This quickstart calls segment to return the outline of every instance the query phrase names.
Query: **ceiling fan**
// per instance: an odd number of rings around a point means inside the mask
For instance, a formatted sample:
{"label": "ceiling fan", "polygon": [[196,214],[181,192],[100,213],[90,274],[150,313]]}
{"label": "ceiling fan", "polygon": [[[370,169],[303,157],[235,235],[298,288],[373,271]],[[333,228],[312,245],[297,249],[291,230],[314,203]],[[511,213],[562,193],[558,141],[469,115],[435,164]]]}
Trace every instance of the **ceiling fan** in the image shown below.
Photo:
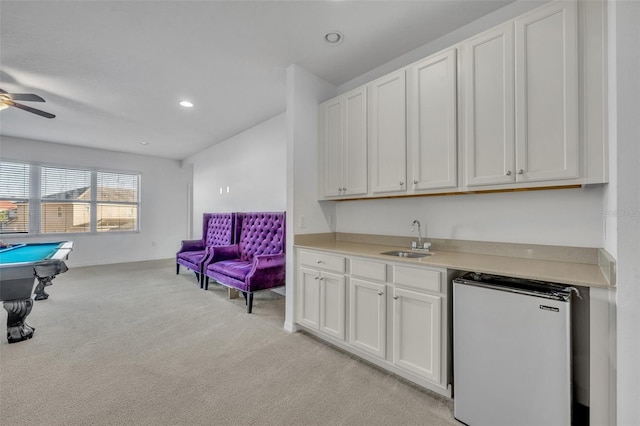
{"label": "ceiling fan", "polygon": [[37,95],[33,94],[11,94],[1,89],[0,90],[0,110],[8,107],[9,106],[15,107],[38,115],[50,119],[55,117],[55,115],[47,112],[24,105],[15,102],[16,100],[20,101],[41,102],[46,102],[43,98]]}

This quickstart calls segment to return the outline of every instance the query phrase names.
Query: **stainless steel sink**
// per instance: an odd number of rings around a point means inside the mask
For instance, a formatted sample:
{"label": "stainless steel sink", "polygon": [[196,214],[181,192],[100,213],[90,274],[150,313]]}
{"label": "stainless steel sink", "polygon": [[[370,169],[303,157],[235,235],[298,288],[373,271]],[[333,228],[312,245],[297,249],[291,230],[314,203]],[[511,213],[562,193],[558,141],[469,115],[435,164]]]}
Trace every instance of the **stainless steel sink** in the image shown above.
{"label": "stainless steel sink", "polygon": [[384,255],[400,257],[405,258],[419,258],[426,257],[432,255],[432,253],[428,252],[405,251],[399,250],[391,250],[393,251],[389,251],[380,253],[380,254]]}

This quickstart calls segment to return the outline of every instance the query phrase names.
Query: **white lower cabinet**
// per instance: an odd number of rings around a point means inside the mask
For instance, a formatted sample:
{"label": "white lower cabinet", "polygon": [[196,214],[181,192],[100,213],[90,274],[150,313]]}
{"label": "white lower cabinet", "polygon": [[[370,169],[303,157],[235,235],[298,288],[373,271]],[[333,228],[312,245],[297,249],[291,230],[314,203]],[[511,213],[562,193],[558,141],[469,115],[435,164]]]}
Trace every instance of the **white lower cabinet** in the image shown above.
{"label": "white lower cabinet", "polygon": [[350,331],[349,343],[355,347],[381,358],[385,358],[386,352],[386,285],[362,280],[355,278],[350,278],[350,298],[349,309]]}
{"label": "white lower cabinet", "polygon": [[[298,323],[307,327],[313,329],[340,340],[345,340],[345,276],[339,272],[344,270],[344,257],[306,252],[299,252],[299,258],[296,317]],[[314,265],[312,267],[304,265]]]}
{"label": "white lower cabinet", "polygon": [[452,276],[447,270],[409,264],[389,263],[375,259],[333,255],[327,252],[298,249],[298,279],[296,301],[296,321],[304,329],[379,366],[440,394],[450,396],[450,328],[449,287]]}
{"label": "white lower cabinet", "polygon": [[400,288],[393,288],[393,338],[392,359],[394,364],[413,373],[438,383],[441,377],[441,307],[443,298],[439,296]]}
{"label": "white lower cabinet", "polygon": [[335,274],[325,272],[321,272],[319,280],[320,284],[320,305],[319,330],[338,339],[345,340],[345,277]]}
{"label": "white lower cabinet", "polygon": [[319,305],[320,301],[319,280],[319,271],[302,267],[299,268],[297,292],[297,322],[310,328],[319,329]]}

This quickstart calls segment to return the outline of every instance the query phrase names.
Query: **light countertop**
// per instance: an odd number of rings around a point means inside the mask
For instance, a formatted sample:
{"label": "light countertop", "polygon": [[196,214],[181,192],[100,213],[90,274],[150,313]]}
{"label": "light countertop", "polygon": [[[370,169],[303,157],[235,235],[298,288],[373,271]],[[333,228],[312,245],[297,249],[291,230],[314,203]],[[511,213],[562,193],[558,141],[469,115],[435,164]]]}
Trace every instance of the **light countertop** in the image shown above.
{"label": "light countertop", "polygon": [[599,266],[595,264],[521,258],[496,255],[433,250],[432,255],[421,258],[404,258],[379,254],[385,251],[395,250],[410,251],[406,247],[339,241],[317,241],[294,245],[298,248],[305,248],[352,256],[359,256],[388,262],[427,266],[473,272],[484,273],[545,281],[563,284],[586,287],[614,288],[607,280]]}

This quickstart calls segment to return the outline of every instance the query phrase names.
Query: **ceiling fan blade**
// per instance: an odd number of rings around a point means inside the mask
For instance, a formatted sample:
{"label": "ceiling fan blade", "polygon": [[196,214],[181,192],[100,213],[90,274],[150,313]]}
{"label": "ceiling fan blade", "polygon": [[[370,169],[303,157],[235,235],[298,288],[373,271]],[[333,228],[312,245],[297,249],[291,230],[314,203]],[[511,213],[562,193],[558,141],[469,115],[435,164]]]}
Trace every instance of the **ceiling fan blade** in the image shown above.
{"label": "ceiling fan blade", "polygon": [[10,100],[8,100],[4,102],[8,105],[27,111],[49,119],[54,118],[56,117],[53,114],[43,111],[30,107],[20,104],[14,102]]}
{"label": "ceiling fan blade", "polygon": [[45,102],[45,100],[41,97],[37,95],[33,94],[12,94],[10,93],[8,94],[12,100],[22,101],[41,102]]}

